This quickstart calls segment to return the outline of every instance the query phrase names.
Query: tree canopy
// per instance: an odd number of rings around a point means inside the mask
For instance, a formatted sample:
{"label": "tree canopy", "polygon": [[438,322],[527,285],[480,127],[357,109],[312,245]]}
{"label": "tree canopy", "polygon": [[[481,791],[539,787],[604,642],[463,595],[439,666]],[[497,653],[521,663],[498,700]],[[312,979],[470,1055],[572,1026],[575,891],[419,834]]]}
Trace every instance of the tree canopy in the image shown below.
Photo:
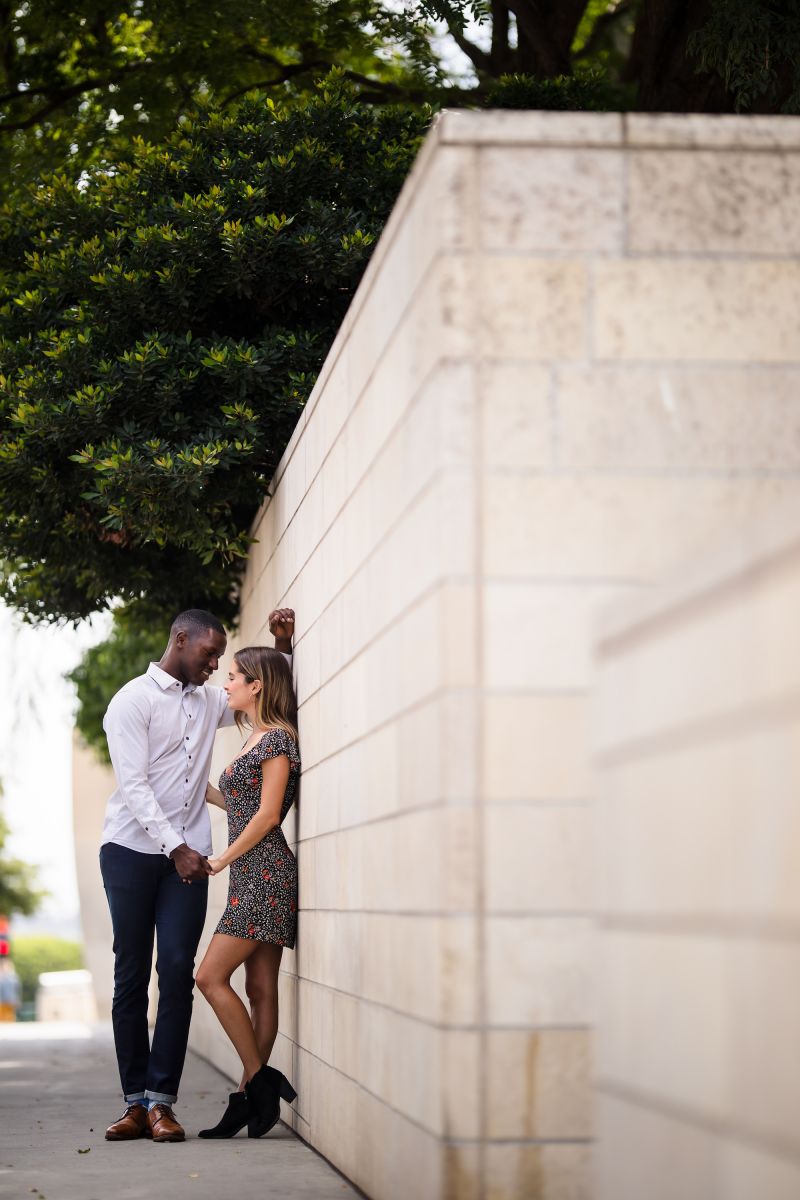
{"label": "tree canopy", "polygon": [[280,100],[312,91],[316,81],[338,66],[367,99],[392,100],[399,93],[421,100],[425,89],[435,85],[440,76],[425,20],[415,20],[371,0],[295,0],[290,4],[267,0],[157,0],[134,0],[129,4],[110,4],[105,0],[28,0],[23,4],[0,4],[0,165],[8,176],[35,177],[49,169],[67,169],[73,176],[106,156],[113,157],[138,134],[156,142],[171,133],[177,119],[208,99],[225,109],[252,89]]}
{"label": "tree canopy", "polygon": [[[479,105],[509,103],[519,107],[595,107],[682,111],[800,112],[800,8],[787,0],[396,0],[392,4],[371,0],[263,0],[140,0],[112,5],[105,0],[28,0],[20,4],[0,3],[0,176],[11,182],[59,167],[75,177],[89,165],[116,154],[139,132],[156,142],[168,134],[179,117],[209,98],[225,109],[250,89],[283,100],[309,92],[333,66],[342,69],[365,101]],[[600,87],[574,86],[575,76],[604,84]],[[448,43],[462,51],[461,69]]]}
{"label": "tree canopy", "polygon": [[37,887],[37,867],[8,855],[6,845],[10,831],[6,820],[0,813],[0,914],[10,917],[16,914],[29,915],[36,911],[46,894]]}
{"label": "tree canopy", "polygon": [[411,162],[429,118],[412,110],[356,103],[346,82],[330,77],[306,103],[285,107],[253,98],[231,108],[207,107],[158,145],[138,139],[109,169],[94,168],[80,183],[58,176],[4,208],[0,225],[0,528],[1,595],[28,617],[80,619],[117,598],[144,601],[160,612],[201,605],[228,619],[236,612],[235,586],[248,550],[248,529]]}

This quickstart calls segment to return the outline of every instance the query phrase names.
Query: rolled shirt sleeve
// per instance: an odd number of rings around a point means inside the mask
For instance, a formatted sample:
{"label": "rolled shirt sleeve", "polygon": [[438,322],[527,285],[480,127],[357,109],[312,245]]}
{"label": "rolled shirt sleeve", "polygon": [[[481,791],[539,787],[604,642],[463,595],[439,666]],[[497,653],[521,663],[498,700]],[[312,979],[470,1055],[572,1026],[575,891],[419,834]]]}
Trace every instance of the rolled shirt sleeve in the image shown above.
{"label": "rolled shirt sleeve", "polygon": [[184,835],[178,833],[167,818],[156,800],[148,779],[149,757],[148,730],[149,712],[132,696],[119,692],[111,701],[103,722],[118,787],[126,805],[152,841],[156,850],[168,856],[174,849],[185,841]]}

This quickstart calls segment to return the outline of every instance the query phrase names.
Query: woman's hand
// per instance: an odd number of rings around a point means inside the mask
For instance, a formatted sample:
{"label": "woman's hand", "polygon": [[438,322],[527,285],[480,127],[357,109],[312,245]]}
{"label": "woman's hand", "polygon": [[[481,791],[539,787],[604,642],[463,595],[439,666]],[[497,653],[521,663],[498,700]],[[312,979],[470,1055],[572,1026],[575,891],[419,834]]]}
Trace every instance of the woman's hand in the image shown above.
{"label": "woman's hand", "polygon": [[210,874],[215,875],[225,869],[226,864],[221,863],[220,858],[210,858],[207,860],[210,871]]}

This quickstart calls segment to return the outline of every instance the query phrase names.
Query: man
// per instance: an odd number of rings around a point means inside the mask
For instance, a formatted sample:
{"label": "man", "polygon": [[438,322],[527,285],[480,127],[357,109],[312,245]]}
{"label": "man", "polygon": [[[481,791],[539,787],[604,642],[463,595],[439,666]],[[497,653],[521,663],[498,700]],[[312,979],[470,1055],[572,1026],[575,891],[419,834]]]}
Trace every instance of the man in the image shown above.
{"label": "man", "polygon": [[[225,628],[211,613],[195,609],[181,613],[172,624],[168,645],[160,661],[124,686],[112,699],[103,722],[118,786],[107,804],[99,861],[113,925],[115,965],[112,1017],[116,1052],[127,1111],[105,1131],[107,1140],[128,1140],[147,1135],[160,1142],[184,1140],[185,1133],[173,1114],[186,1052],[192,1007],[194,961],[206,914],[211,830],[205,796],[216,729],[235,722],[223,689],[206,686],[226,648]],[[271,612],[268,624],[278,650],[291,655],[294,615],[290,608]],[[147,1011],[154,936],[157,940],[158,1008],[151,1046],[148,1038]]]}

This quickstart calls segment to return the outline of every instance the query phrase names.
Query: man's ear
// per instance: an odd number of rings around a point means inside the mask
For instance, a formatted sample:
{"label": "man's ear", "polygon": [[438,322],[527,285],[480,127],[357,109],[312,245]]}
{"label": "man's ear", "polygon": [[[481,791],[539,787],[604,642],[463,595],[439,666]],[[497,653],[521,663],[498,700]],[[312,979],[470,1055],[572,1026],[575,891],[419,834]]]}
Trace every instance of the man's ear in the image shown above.
{"label": "man's ear", "polygon": [[178,649],[183,649],[188,640],[188,634],[183,630],[179,630],[176,634],[174,640],[175,644]]}

